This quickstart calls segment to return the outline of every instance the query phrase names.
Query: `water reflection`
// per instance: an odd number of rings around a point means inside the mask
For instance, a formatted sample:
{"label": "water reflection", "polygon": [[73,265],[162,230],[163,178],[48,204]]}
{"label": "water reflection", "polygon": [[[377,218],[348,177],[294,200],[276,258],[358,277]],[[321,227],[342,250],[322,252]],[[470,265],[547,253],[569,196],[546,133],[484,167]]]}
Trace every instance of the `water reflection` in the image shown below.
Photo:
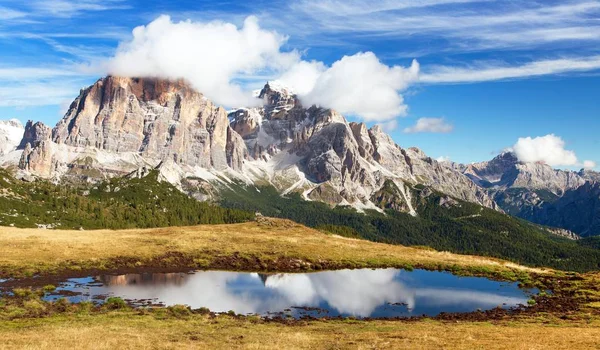
{"label": "water reflection", "polygon": [[480,309],[489,309],[499,306],[508,307],[525,304],[528,298],[528,292],[519,289],[514,283],[503,283],[481,278],[472,278],[459,277],[446,273],[417,270],[409,272],[395,269],[362,270],[333,271],[305,274],[265,274],[216,271],[205,271],[193,273],[175,273],[135,274],[70,280],[58,289],[81,293],[70,298],[75,302],[82,300],[99,300],[98,295],[110,295],[136,300],[148,299],[168,305],[185,304],[195,308],[205,307],[217,312],[234,311],[241,314],[265,314],[285,311],[295,317],[307,314],[318,316],[395,317],[427,314],[432,316],[444,312],[468,312]]}

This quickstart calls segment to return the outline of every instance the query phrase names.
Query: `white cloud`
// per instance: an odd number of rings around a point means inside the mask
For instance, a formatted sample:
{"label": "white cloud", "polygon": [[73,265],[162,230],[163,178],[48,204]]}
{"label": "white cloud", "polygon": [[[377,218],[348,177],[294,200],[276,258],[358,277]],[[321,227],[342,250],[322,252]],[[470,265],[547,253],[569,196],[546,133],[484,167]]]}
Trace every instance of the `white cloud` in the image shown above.
{"label": "white cloud", "polygon": [[519,138],[517,142],[512,148],[519,160],[523,162],[541,162],[553,166],[574,166],[578,164],[577,156],[573,151],[565,149],[565,142],[559,137],[553,134],[548,134],[550,135],[532,138],[531,137]]}
{"label": "white cloud", "polygon": [[15,10],[1,6],[0,7],[0,20],[11,20],[26,17],[27,15],[26,13],[21,11]]}
{"label": "white cloud", "polygon": [[600,54],[599,56],[568,58],[534,61],[518,66],[495,65],[489,64],[481,64],[468,67],[457,67],[435,66],[422,74],[419,81],[429,83],[456,83],[489,81],[537,76],[565,73],[568,72],[587,71],[600,69]]}
{"label": "white cloud", "polygon": [[8,85],[9,86],[0,85],[0,107],[14,106],[19,107],[53,105],[59,105],[62,101],[67,100],[72,101],[77,95],[80,89],[90,82],[74,81],[61,79],[59,80],[45,83],[36,81],[31,81],[24,84]]}
{"label": "white cloud", "polygon": [[410,67],[406,68],[399,66],[390,67],[380,62],[374,53],[366,52],[344,57],[319,74],[310,92],[300,95],[301,100],[308,105],[314,104],[329,108],[333,108],[343,114],[357,115],[368,121],[387,121],[399,116],[405,115],[408,107],[404,103],[403,96],[398,92],[407,88],[410,84],[418,79],[419,65],[417,61],[413,61]]}
{"label": "white cloud", "polygon": [[148,25],[134,28],[132,40],[120,44],[115,56],[109,61],[109,72],[116,75],[135,76],[151,76],[169,78],[186,78],[196,88],[218,104],[230,106],[256,104],[251,94],[233,81],[237,75],[251,75],[264,70],[278,71],[288,67],[299,60],[297,52],[283,52],[279,49],[286,42],[286,37],[260,28],[256,17],[248,17],[241,28],[229,23],[215,21],[207,23],[187,21],[174,23],[170,17],[162,15]]}
{"label": "white cloud", "polygon": [[319,78],[327,68],[322,62],[314,61],[309,62],[305,61],[301,61],[294,65],[278,79],[282,83],[287,86],[293,87],[294,92],[299,95],[304,96],[310,93],[314,88]]}
{"label": "white cloud", "polygon": [[40,67],[13,67],[0,67],[0,81],[21,81],[31,79],[52,79],[60,77],[73,76],[78,76],[82,74],[71,66]]}
{"label": "white cloud", "polygon": [[[306,0],[294,2],[291,6],[290,16],[304,15],[313,22],[308,26],[292,26],[293,30],[316,33],[324,31],[332,33],[360,33],[364,35],[382,36],[402,38],[411,35],[436,36],[446,38],[447,47],[460,51],[469,51],[501,47],[537,47],[547,43],[573,41],[581,44],[584,39],[591,45],[600,40],[598,36],[589,35],[598,29],[598,23],[595,19],[600,5],[597,1],[575,0],[565,3],[547,4],[543,2],[530,2],[524,1],[507,4],[503,2],[474,0],[456,1],[451,0],[431,1],[380,1],[376,2],[361,0],[340,1],[336,0]],[[280,20],[284,25],[291,20]],[[282,16],[286,16],[286,12],[281,10]]]}
{"label": "white cloud", "polygon": [[274,32],[261,29],[255,17],[248,17],[241,28],[229,23],[219,22],[206,23],[187,21],[175,23],[167,16],[162,16],[146,26],[134,28],[132,39],[120,45],[115,56],[107,63],[110,74],[130,76],[153,76],[167,78],[185,78],[197,89],[216,103],[232,107],[259,103],[242,82],[251,80],[256,76],[271,76],[292,87],[306,105],[316,104],[346,114],[356,115],[367,121],[387,121],[406,113],[407,108],[399,92],[418,79],[419,65],[415,60],[409,68],[394,66],[390,67],[380,62],[373,52],[359,53],[352,56],[345,56],[328,67],[320,61],[302,61],[297,51],[283,52],[281,48],[288,38]]}
{"label": "white cloud", "polygon": [[41,0],[34,0],[27,3],[32,9],[33,15],[40,16],[49,15],[59,17],[72,17],[80,14],[81,13],[92,11],[105,11],[119,9],[127,9],[131,6],[126,5],[123,0]]}
{"label": "white cloud", "polygon": [[597,166],[596,162],[589,160],[585,160],[583,163],[583,168],[586,169],[593,169]]}
{"label": "white cloud", "polygon": [[437,158],[436,157],[436,161],[437,161],[441,163],[443,163],[450,162],[451,160],[449,156],[441,156]]}
{"label": "white cloud", "polygon": [[453,129],[453,125],[446,122],[444,118],[421,118],[417,120],[415,125],[404,129],[404,133],[450,133]]}

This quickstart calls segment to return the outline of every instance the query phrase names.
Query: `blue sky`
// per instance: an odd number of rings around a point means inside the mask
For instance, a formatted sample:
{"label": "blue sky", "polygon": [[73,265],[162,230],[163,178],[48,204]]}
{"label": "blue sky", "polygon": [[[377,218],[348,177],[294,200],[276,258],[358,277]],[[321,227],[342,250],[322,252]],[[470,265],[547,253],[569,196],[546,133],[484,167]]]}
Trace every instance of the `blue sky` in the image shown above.
{"label": "blue sky", "polygon": [[[276,45],[277,54],[296,52],[305,63],[315,61],[327,69],[345,56],[352,56],[360,52],[372,52],[384,67],[403,67],[382,74],[391,78],[386,86],[397,90],[406,112],[380,118],[372,114],[389,112],[380,108],[368,109],[372,96],[364,93],[366,108],[349,108],[349,119],[385,124],[397,143],[404,147],[417,146],[433,157],[445,157],[464,163],[489,159],[500,151],[515,144],[520,137],[539,137],[554,133],[564,141],[564,149],[573,151],[579,161],[552,164],[558,167],[577,169],[587,160],[600,161],[600,1],[583,0],[561,1],[472,1],[466,0],[370,1],[304,0],[289,2],[267,1],[215,1],[62,0],[0,1],[0,119],[12,118],[41,120],[51,125],[55,124],[79,90],[109,71],[119,43],[132,42],[132,30],[138,26],[146,26],[163,14],[170,15],[171,26],[183,20],[204,23],[216,20],[242,27],[247,16],[254,15],[261,30],[286,36]],[[280,73],[270,67],[232,72],[232,81],[245,89],[257,88]],[[419,79],[405,77],[414,58],[420,66]],[[542,143],[532,143],[533,151],[544,153]],[[422,117],[435,122],[416,127]],[[193,46],[193,42],[182,41],[183,46]],[[405,80],[396,85],[393,79]]]}

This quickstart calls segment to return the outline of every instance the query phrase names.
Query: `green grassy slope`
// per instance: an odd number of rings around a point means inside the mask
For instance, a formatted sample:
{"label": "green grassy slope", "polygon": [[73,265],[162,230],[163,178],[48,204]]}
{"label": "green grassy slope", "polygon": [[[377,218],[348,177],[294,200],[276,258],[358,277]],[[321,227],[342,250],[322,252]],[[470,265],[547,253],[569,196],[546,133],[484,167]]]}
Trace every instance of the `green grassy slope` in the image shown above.
{"label": "green grassy slope", "polygon": [[340,207],[332,208],[323,203],[304,201],[297,193],[282,198],[273,187],[249,187],[239,186],[231,190],[224,190],[221,205],[225,207],[260,211],[263,215],[287,218],[309,226],[352,237],[358,236],[375,241],[396,244],[429,246],[435,249],[463,253],[503,258],[531,266],[547,266],[555,268],[581,271],[598,269],[600,262],[600,250],[592,246],[584,246],[574,241],[552,235],[529,222],[470,203],[460,201],[446,208],[439,205],[442,194],[434,192],[426,196],[420,196],[423,187],[412,189],[413,198],[417,198],[417,217],[387,209],[385,215],[376,211],[367,211],[363,214],[349,207]]}
{"label": "green grassy slope", "polygon": [[89,190],[57,185],[43,181],[29,183],[14,179],[8,172],[0,169],[0,225],[20,227],[38,227],[38,224],[49,225],[64,229],[75,228],[93,229],[106,228],[114,229],[159,227],[184,225],[234,223],[253,219],[254,215],[248,212],[223,208],[194,200],[167,183],[157,182],[157,173],[153,172],[141,179],[116,178],[98,185]]}
{"label": "green grassy slope", "polygon": [[[235,185],[222,189],[220,206],[199,202],[182,193],[170,184],[157,182],[157,173],[153,172],[142,179],[116,178],[95,186],[89,190],[57,185],[43,181],[29,183],[13,179],[8,172],[0,169],[0,226],[37,227],[42,224],[64,229],[73,228],[96,229],[103,228],[118,229],[243,222],[254,219],[254,211],[260,211],[263,215],[290,219],[314,228],[340,235],[380,242],[413,246],[427,246],[441,250],[508,259],[522,264],[580,271],[599,269],[600,250],[595,242],[588,241],[576,242],[555,236],[526,221],[469,203],[460,201],[451,201],[450,205],[441,206],[440,201],[445,195],[417,186],[410,190],[418,216],[414,217],[388,208],[384,213],[372,210],[361,213],[350,207],[331,207],[324,203],[304,200],[297,193],[283,197],[272,187],[259,187]],[[406,207],[394,186],[386,186],[377,195],[383,207]]]}

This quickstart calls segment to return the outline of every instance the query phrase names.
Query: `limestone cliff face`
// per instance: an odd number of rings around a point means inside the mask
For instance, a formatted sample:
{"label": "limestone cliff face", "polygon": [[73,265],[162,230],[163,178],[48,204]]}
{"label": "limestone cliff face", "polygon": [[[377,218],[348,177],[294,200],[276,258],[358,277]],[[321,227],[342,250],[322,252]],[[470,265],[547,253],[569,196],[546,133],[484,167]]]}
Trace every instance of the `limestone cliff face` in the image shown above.
{"label": "limestone cliff face", "polygon": [[[127,174],[142,174],[153,168],[159,169],[163,180],[173,183],[186,192],[195,195],[192,184],[201,180],[203,194],[217,192],[219,182],[232,176],[240,181],[273,185],[283,193],[300,192],[307,199],[374,209],[390,208],[415,214],[411,189],[416,185],[424,185],[458,198],[494,208],[495,204],[486,193],[459,171],[443,166],[417,149],[402,149],[378,125],[368,129],[364,123],[350,123],[336,111],[315,106],[305,107],[292,91],[280,85],[269,83],[256,95],[264,104],[259,108],[243,108],[229,113],[215,105],[183,81],[113,77],[109,76],[81,91],[64,117],[52,131],[41,123],[28,123],[20,147],[23,151],[18,168],[36,175],[59,180],[69,179],[86,181]],[[216,189],[204,190],[211,182]]]}
{"label": "limestone cliff face", "polygon": [[53,155],[53,148],[51,138],[51,129],[47,126],[40,122],[34,123],[29,120],[26,125],[23,138],[18,148],[23,150],[18,166],[20,170],[25,170],[43,177],[50,177],[56,165]]}
{"label": "limestone cliff face", "polygon": [[34,123],[33,121],[29,120],[26,125],[24,131],[22,139],[17,149],[24,149],[28,143],[32,147],[36,147],[43,141],[50,140],[52,131],[50,128],[41,122]]}
{"label": "limestone cliff face", "polygon": [[[364,123],[350,123],[340,114],[332,110],[315,107],[305,108],[290,90],[276,84],[268,83],[258,95],[265,103],[263,108],[241,109],[230,113],[232,128],[241,135],[246,143],[251,159],[257,162],[256,166],[268,169],[265,175],[271,183],[283,191],[302,190],[307,198],[329,202],[333,204],[346,203],[370,206],[373,198],[384,198],[377,195],[389,179],[399,188],[396,194],[404,196],[401,201],[406,205],[395,205],[403,211],[411,212],[409,193],[405,188],[405,184],[411,185],[422,184],[465,200],[496,208],[494,201],[481,189],[460,172],[441,165],[417,149],[401,149],[378,125],[369,129]],[[287,182],[280,179],[286,176],[290,177]]]}
{"label": "limestone cliff face", "polygon": [[183,81],[172,81],[148,78],[140,79],[109,76],[98,81],[90,87],[82,91],[70,107],[66,115],[53,130],[52,138],[55,143],[81,147],[91,147],[111,152],[136,152],[145,157],[162,160],[171,159],[177,163],[208,168],[223,169],[229,167],[238,169],[240,165],[240,157],[244,157],[246,153],[243,143],[238,142],[231,134],[226,111],[221,107],[215,105]]}

